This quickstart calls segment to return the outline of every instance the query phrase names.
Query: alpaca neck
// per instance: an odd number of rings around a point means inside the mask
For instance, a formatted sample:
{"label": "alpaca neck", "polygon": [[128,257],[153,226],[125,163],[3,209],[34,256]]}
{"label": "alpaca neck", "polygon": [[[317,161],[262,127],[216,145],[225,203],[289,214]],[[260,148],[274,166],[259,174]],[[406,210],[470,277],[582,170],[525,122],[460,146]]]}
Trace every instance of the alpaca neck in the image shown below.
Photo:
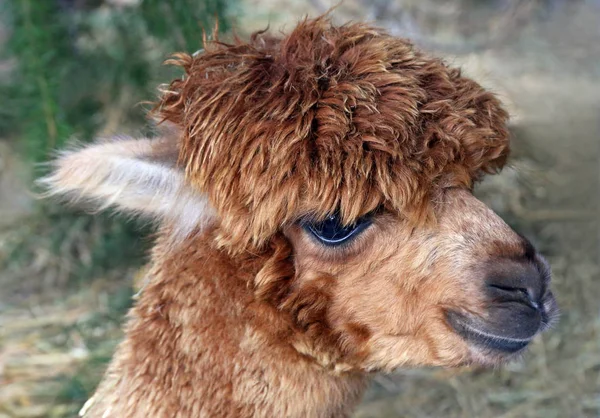
{"label": "alpaca neck", "polygon": [[[366,384],[366,378],[360,373],[335,373],[322,367],[311,358],[299,353],[289,342],[293,331],[286,316],[269,303],[257,301],[248,283],[257,274],[257,261],[239,262],[207,244],[210,240],[201,237],[173,252],[172,248],[164,252],[157,246],[150,280],[133,311],[126,338],[116,355],[106,380],[111,380],[111,374],[117,377],[118,383],[113,381],[111,387],[118,385],[121,401],[116,400],[116,416],[164,416],[315,417],[347,416],[360,398]],[[106,381],[98,391],[106,390]]]}

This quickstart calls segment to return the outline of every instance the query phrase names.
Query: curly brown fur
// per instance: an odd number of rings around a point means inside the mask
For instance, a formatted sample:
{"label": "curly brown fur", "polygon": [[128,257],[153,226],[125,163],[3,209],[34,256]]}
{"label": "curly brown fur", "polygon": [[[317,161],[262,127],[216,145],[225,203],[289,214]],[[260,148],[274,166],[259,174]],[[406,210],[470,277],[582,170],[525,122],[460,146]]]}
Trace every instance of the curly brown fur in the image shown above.
{"label": "curly brown fur", "polygon": [[204,53],[194,56],[179,54],[173,62],[185,69],[184,77],[172,82],[155,110],[158,118],[176,123],[183,129],[183,144],[180,151],[180,159],[192,184],[200,191],[206,192],[220,215],[220,243],[235,251],[263,245],[283,226],[296,220],[300,214],[313,213],[320,217],[339,209],[346,223],[382,205],[399,215],[421,220],[431,216],[430,204],[440,187],[461,186],[468,187],[485,172],[495,172],[505,163],[509,149],[506,125],[507,115],[494,96],[438,59],[426,57],[408,42],[362,24],[332,26],[327,17],[303,21],[285,38],[277,38],[261,33],[254,34],[249,43],[224,44],[216,41],[207,43]]}

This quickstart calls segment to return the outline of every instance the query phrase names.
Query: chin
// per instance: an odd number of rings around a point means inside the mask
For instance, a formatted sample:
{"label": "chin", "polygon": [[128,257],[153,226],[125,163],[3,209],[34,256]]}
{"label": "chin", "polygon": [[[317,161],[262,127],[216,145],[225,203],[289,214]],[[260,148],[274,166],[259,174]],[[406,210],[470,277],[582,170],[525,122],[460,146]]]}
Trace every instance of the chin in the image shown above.
{"label": "chin", "polygon": [[507,364],[521,360],[528,349],[528,345],[511,352],[506,352],[478,346],[472,346],[470,349],[470,358],[469,365],[487,368],[498,368]]}

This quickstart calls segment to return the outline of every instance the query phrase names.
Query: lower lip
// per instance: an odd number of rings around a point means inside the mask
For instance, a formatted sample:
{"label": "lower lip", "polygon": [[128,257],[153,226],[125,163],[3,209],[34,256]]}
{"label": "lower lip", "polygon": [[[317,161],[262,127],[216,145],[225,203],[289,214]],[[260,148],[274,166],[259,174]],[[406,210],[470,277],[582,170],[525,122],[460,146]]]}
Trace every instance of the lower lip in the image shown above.
{"label": "lower lip", "polygon": [[525,348],[529,343],[529,341],[517,341],[501,339],[490,339],[480,344],[488,348],[490,348],[499,351],[507,353],[515,353]]}
{"label": "lower lip", "polygon": [[530,343],[531,339],[514,339],[495,336],[487,334],[459,321],[453,320],[452,323],[454,329],[467,341],[481,348],[492,350],[508,354],[516,353],[522,350]]}

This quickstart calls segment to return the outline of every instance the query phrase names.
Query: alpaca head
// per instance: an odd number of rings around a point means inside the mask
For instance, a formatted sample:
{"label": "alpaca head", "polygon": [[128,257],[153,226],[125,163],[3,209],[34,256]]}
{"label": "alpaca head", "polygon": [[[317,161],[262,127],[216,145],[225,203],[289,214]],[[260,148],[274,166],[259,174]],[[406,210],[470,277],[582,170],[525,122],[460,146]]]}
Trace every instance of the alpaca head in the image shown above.
{"label": "alpaca head", "polygon": [[259,32],[247,43],[207,42],[205,50],[193,56],[181,54],[174,60],[186,73],[166,87],[153,113],[173,129],[156,140],[124,140],[101,143],[60,156],[54,173],[45,179],[52,191],[152,215],[168,226],[172,236],[184,239],[210,225],[212,244],[235,257],[255,257],[263,262],[251,286],[257,300],[289,318],[293,331],[288,342],[300,352],[335,370],[389,370],[402,365],[456,365],[473,362],[491,365],[515,357],[549,322],[557,308],[549,288],[549,267],[532,246],[472,195],[473,184],[484,174],[496,172],[504,165],[509,151],[506,125],[507,115],[495,97],[453,68],[414,49],[411,44],[372,27],[356,24],[334,27],[325,17],[301,22],[289,35],[279,39]]}

